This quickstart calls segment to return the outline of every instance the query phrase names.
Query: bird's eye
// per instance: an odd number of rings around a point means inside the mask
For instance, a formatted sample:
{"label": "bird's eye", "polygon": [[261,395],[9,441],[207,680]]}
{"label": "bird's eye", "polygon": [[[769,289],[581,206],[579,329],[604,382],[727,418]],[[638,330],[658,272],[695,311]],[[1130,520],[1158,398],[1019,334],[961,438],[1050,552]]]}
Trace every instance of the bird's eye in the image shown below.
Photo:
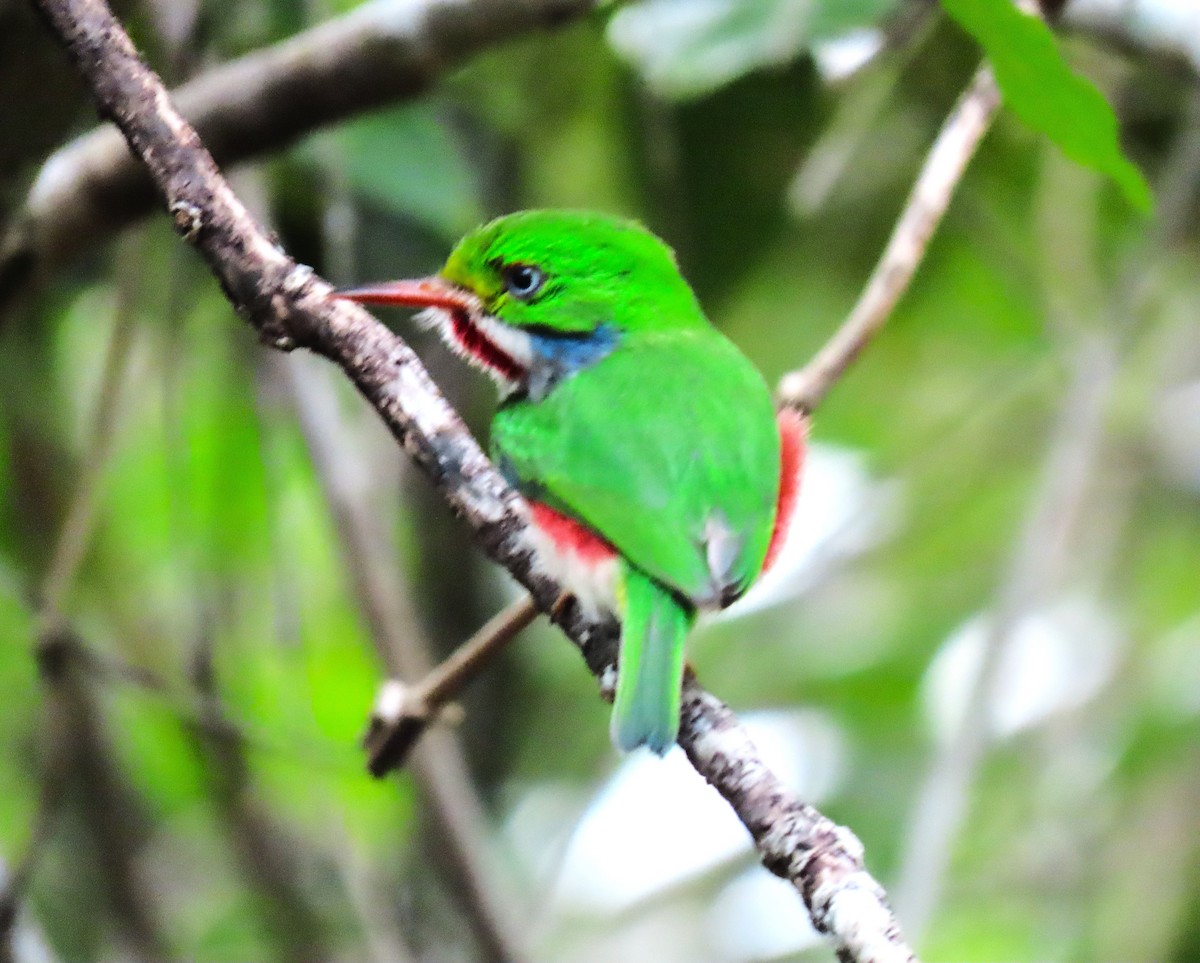
{"label": "bird's eye", "polygon": [[503,266],[501,273],[506,289],[511,295],[519,300],[527,300],[535,295],[542,287],[546,279],[545,273],[538,268],[527,264],[516,263]]}

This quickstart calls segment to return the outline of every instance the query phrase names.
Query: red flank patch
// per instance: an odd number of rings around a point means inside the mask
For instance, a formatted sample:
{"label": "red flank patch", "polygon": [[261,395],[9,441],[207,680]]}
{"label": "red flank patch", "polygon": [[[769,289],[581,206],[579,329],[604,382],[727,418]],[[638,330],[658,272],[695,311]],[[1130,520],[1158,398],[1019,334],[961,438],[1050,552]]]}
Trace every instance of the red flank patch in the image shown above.
{"label": "red flank patch", "polygon": [[586,562],[598,563],[607,561],[617,554],[616,549],[606,540],[579,522],[539,502],[530,501],[533,523],[550,538],[560,553],[574,555]]}
{"label": "red flank patch", "polygon": [[808,421],[806,417],[788,407],[776,414],[781,442],[781,471],[775,523],[762,571],[768,570],[776,560],[779,552],[786,538],[794,513],[803,468],[808,428]]}

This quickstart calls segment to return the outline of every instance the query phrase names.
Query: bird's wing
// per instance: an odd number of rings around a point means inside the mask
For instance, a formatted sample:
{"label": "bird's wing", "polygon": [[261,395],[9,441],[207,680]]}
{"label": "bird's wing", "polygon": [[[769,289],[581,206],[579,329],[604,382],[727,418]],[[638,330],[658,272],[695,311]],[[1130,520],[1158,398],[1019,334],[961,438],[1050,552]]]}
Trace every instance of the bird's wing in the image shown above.
{"label": "bird's wing", "polygon": [[647,336],[624,343],[599,363],[565,380],[540,402],[514,401],[500,408],[493,423],[492,441],[499,459],[526,492],[576,517],[608,539],[635,565],[701,607],[720,607],[745,591],[760,569],[772,531],[780,467],[780,448],[769,391],[755,368],[721,334],[708,330]]}

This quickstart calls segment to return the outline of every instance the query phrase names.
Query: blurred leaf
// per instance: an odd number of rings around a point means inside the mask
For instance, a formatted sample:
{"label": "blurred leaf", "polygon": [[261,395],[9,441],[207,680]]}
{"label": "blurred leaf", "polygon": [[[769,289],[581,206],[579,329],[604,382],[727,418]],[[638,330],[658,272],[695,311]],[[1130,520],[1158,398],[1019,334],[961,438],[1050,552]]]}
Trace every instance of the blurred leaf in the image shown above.
{"label": "blurred leaf", "polygon": [[814,42],[831,38],[871,23],[894,5],[895,0],[642,0],[619,9],[610,22],[608,38],[617,53],[636,67],[654,89],[667,96],[686,97],[707,93],[755,69],[788,62]]}
{"label": "blurred leaf", "polygon": [[1006,102],[1025,123],[1052,139],[1068,157],[1111,178],[1120,186],[1132,206],[1147,213],[1152,207],[1152,194],[1139,169],[1121,151],[1116,117],[1100,92],[1088,80],[1073,72],[1064,60],[1050,28],[1039,18],[1023,13],[1009,0],[944,0],[944,9],[984,47]]}
{"label": "blurred leaf", "polygon": [[354,192],[393,213],[409,216],[447,238],[456,239],[484,218],[477,172],[468,160],[461,138],[426,104],[418,104],[372,114],[342,127],[331,137],[338,149],[343,175]]}
{"label": "blurred leaf", "polygon": [[15,575],[0,558],[0,756],[11,764],[0,766],[0,846],[5,854],[18,854],[28,834],[32,815],[36,806],[33,753],[36,739],[29,727],[29,720],[35,717],[40,690],[30,649],[34,631],[32,619],[22,600]]}
{"label": "blurred leaf", "polygon": [[191,748],[193,740],[176,707],[145,696],[135,690],[119,690],[109,706],[111,723],[116,734],[113,747],[124,763],[123,768],[142,793],[163,812],[172,813],[203,800],[205,787],[202,765]]}
{"label": "blurred leaf", "polygon": [[[353,614],[326,607],[324,612],[314,614],[309,623],[313,629],[313,637],[305,647],[307,676],[313,716],[320,731],[334,743],[345,746],[355,746],[369,711],[380,673],[375,661],[371,658],[368,643],[356,626]],[[328,624],[317,622],[319,615],[324,615]]]}

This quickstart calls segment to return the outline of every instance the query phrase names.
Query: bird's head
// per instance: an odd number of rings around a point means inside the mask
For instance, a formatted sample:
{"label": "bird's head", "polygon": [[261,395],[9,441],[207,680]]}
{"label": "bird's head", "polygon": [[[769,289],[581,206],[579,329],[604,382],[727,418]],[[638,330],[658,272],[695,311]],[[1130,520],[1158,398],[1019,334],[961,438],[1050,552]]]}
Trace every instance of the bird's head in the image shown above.
{"label": "bird's head", "polygon": [[707,324],[691,290],[678,271],[673,254],[661,240],[634,222],[597,214],[565,211],[528,211],[500,217],[462,238],[437,276],[391,282],[339,292],[338,296],[368,304],[390,304],[425,308],[424,317],[437,326],[451,347],[493,375],[506,390],[526,389],[542,395],[565,377],[601,359],[624,339],[685,326]]}

